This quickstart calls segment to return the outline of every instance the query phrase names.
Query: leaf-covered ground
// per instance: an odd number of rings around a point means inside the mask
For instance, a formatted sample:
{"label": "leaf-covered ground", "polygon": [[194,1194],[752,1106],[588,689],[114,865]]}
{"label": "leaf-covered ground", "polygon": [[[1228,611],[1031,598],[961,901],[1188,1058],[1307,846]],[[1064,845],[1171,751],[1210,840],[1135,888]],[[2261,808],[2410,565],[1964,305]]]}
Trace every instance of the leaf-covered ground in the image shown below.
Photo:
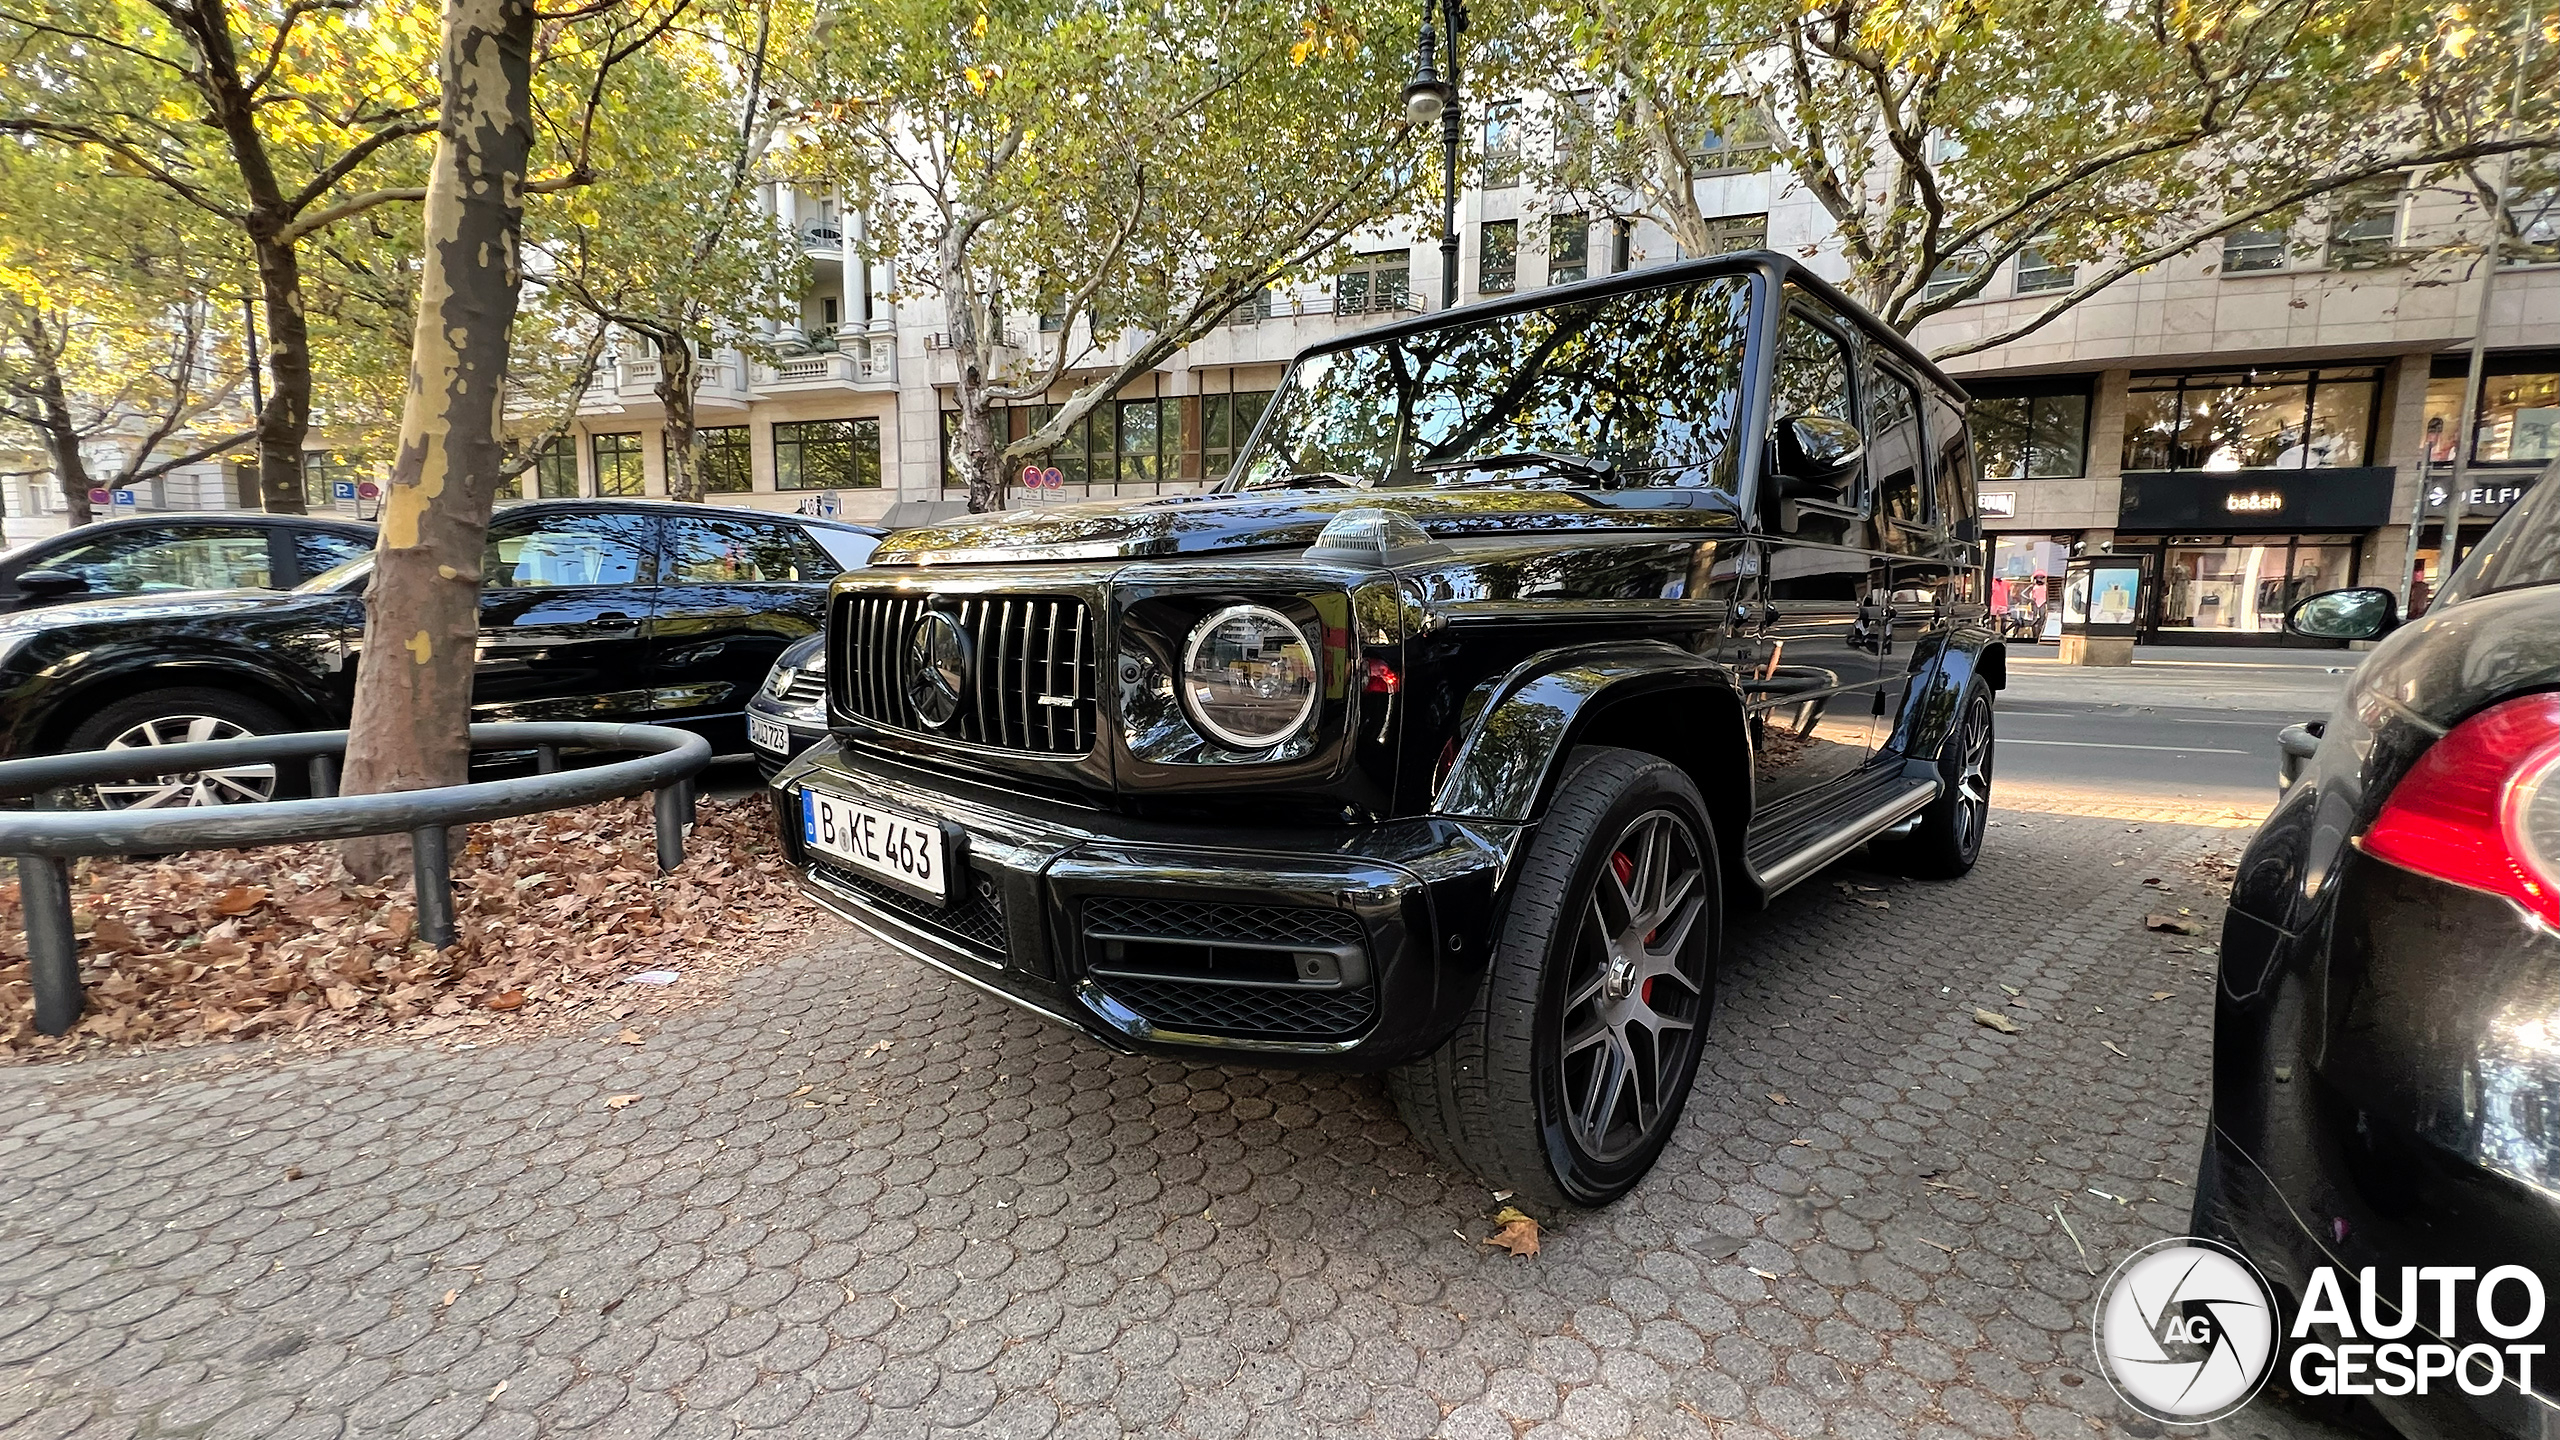
{"label": "leaf-covered ground", "polygon": [[[257,1036],[314,1044],[367,1032],[430,1035],[552,1021],[588,1023],[697,998],[736,970],[799,947],[815,928],[834,924],[797,893],[773,835],[771,806],[760,796],[702,801],[682,869],[659,877],[646,800],[629,800],[472,826],[454,865],[460,940],[441,952],[417,941],[410,888],[352,882],[327,844],[191,853],[148,861],[80,861],[72,884],[88,1009],[71,1034],[53,1039],[36,1034],[18,888],[8,866],[0,890],[0,1048],[16,1060],[95,1052],[110,1046],[192,1044]],[[629,976],[674,970],[673,983],[632,983]]]}

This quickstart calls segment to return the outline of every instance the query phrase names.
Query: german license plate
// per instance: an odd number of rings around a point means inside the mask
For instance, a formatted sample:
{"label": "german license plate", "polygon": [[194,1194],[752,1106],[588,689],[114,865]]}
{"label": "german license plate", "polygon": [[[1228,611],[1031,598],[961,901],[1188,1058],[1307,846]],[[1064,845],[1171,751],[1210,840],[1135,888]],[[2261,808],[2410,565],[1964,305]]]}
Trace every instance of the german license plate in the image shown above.
{"label": "german license plate", "polygon": [[947,895],[945,838],[939,826],[846,797],[813,788],[802,788],[803,845],[811,851],[941,901]]}
{"label": "german license plate", "polygon": [[752,745],[761,750],[786,755],[792,750],[790,730],[782,723],[751,714],[747,718],[748,737]]}

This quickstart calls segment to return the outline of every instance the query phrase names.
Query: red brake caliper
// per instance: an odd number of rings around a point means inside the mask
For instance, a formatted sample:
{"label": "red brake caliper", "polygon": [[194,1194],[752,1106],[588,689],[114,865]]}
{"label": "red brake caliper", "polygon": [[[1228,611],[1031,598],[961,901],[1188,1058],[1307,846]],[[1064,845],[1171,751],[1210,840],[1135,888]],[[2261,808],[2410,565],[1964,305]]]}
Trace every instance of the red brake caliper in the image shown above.
{"label": "red brake caliper", "polygon": [[[1635,868],[1630,858],[1622,852],[1615,852],[1610,858],[1611,869],[1621,887],[1631,883]],[[1643,1003],[1650,1005],[1653,977],[1648,977],[1644,982],[1640,992]],[[1654,944],[1654,933],[1649,932],[1646,938],[1646,945]]]}

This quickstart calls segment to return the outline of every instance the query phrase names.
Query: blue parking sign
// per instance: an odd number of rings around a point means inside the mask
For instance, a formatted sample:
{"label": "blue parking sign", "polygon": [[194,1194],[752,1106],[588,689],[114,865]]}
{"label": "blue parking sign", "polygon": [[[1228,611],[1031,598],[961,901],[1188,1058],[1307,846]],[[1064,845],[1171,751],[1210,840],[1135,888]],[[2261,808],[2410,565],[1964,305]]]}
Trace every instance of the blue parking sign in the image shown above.
{"label": "blue parking sign", "polygon": [[112,503],[121,506],[132,506],[136,504],[136,495],[133,489],[116,489],[112,495]]}
{"label": "blue parking sign", "polygon": [[333,498],[342,501],[357,499],[357,487],[355,481],[333,481]]}

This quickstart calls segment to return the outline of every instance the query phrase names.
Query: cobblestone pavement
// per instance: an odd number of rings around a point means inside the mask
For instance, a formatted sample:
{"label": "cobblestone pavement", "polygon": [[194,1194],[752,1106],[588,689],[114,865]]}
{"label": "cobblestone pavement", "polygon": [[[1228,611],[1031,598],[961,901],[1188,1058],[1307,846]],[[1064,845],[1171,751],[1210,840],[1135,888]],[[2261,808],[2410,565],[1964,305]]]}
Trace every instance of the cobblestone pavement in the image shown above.
{"label": "cobblestone pavement", "polygon": [[[1122,1058],[895,959],[846,933],[750,975],[725,1002],[671,1017],[640,1046],[587,1039],[378,1047],[298,1060],[129,1058],[0,1073],[0,1432],[16,1437],[928,1435],[1973,1436],[2151,1434],[2092,1370],[2086,1321],[2097,1278],[2137,1244],[2183,1230],[2208,1084],[2209,958],[2143,926],[2144,915],[2185,903],[2212,925],[2215,892],[2185,865],[2241,841],[2233,829],[2007,810],[1974,877],[1930,886],[1837,869],[1737,924],[1712,1046],[1682,1132],[1652,1178],[1609,1212],[1551,1219],[1542,1254],[1519,1260],[1480,1245],[1495,1201],[1473,1178],[1432,1173],[1372,1081]],[[1977,1005],[2016,1016],[2014,1036],[1975,1023]]]}

